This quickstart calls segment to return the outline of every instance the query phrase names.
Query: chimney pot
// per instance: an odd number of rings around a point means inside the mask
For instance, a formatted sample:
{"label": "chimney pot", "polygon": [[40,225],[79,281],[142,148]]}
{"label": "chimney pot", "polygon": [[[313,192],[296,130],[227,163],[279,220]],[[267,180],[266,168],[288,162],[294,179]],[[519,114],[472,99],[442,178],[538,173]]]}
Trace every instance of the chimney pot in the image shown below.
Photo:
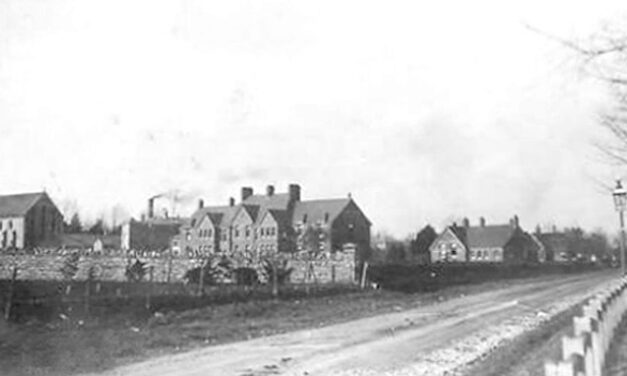
{"label": "chimney pot", "polygon": [[479,223],[480,227],[485,227],[486,223],[485,219],[484,217],[480,217],[479,219]]}
{"label": "chimney pot", "polygon": [[235,205],[235,200],[232,196],[229,200],[229,206],[231,206],[231,207]]}
{"label": "chimney pot", "polygon": [[301,200],[301,189],[299,185],[297,184],[290,184],[288,188],[289,195],[290,201],[295,202],[297,202]]}
{"label": "chimney pot", "polygon": [[268,185],[266,188],[266,192],[267,196],[273,196],[275,191],[275,189],[273,185]]}
{"label": "chimney pot", "polygon": [[511,224],[513,228],[518,228],[519,226],[519,219],[517,215],[514,215],[511,220]]}
{"label": "chimney pot", "polygon": [[198,202],[198,209],[200,209],[204,208],[204,201],[203,199],[199,199]]}
{"label": "chimney pot", "polygon": [[470,226],[469,220],[466,216],[462,221],[464,229],[465,228],[469,228]]}
{"label": "chimney pot", "polygon": [[249,197],[253,195],[253,188],[249,187],[242,187],[241,190],[241,200],[242,202],[246,200]]}

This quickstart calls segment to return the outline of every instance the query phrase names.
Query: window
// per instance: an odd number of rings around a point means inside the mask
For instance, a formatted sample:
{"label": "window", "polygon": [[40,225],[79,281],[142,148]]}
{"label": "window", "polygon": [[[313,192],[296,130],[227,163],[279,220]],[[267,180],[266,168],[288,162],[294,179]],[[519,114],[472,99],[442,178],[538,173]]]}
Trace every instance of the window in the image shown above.
{"label": "window", "polygon": [[188,231],[186,234],[186,240],[189,241],[191,240],[191,233]]}
{"label": "window", "polygon": [[13,222],[14,221],[10,220],[8,222],[8,228],[11,229],[13,228]]}
{"label": "window", "polygon": [[212,229],[207,229],[207,237],[212,237]]}
{"label": "window", "polygon": [[239,237],[239,229],[238,227],[234,227],[234,236],[235,238]]}
{"label": "window", "polygon": [[246,226],[245,229],[245,235],[247,238],[250,237],[250,226]]}

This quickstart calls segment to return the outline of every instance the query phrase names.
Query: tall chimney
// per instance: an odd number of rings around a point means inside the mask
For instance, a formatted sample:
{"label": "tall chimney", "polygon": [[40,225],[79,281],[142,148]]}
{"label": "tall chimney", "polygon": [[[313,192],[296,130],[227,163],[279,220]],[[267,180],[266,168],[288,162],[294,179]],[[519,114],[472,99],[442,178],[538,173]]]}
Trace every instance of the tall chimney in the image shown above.
{"label": "tall chimney", "polygon": [[198,202],[198,209],[203,209],[204,207],[204,201],[203,199],[199,199]]}
{"label": "tall chimney", "polygon": [[266,192],[267,196],[273,196],[275,191],[275,189],[273,185],[268,185],[266,188]]}
{"label": "tall chimney", "polygon": [[229,200],[229,206],[233,207],[235,204],[235,199],[232,197],[230,197]]}
{"label": "tall chimney", "polygon": [[301,199],[301,189],[299,185],[297,184],[290,184],[288,188],[289,195],[290,201],[295,202],[300,201]]}
{"label": "tall chimney", "polygon": [[148,199],[148,204],[147,217],[148,219],[152,219],[154,216],[154,197],[153,199],[152,197]]}
{"label": "tall chimney", "polygon": [[249,187],[242,187],[241,190],[241,201],[244,201],[249,197],[253,195],[253,188]]}
{"label": "tall chimney", "polygon": [[485,227],[486,223],[485,219],[484,217],[480,217],[479,219],[479,223],[480,227]]}

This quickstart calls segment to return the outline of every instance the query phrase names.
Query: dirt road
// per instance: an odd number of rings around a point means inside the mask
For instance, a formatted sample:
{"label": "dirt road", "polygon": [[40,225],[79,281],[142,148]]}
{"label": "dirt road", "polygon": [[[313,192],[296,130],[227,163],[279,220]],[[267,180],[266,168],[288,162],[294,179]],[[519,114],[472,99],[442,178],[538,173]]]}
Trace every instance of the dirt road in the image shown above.
{"label": "dirt road", "polygon": [[[415,374],[411,367],[421,360],[423,355],[459,346],[460,339],[478,335],[490,327],[495,327],[518,316],[530,317],[547,315],[558,306],[563,307],[583,299],[611,279],[612,275],[605,272],[537,281],[530,281],[494,291],[459,297],[443,302],[405,311],[387,314],[316,329],[306,330],[225,345],[210,347],[181,354],[166,356],[112,370],[100,375],[167,376],[233,375],[240,376],[275,375],[348,375]],[[455,352],[445,353],[449,357],[456,357]]]}

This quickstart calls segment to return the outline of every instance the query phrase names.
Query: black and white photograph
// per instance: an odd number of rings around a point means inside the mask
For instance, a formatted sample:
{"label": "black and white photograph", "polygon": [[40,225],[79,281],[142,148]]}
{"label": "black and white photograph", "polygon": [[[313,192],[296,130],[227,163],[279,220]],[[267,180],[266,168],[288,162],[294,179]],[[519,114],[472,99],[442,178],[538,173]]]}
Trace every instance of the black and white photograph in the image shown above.
{"label": "black and white photograph", "polygon": [[625,218],[627,207],[627,2],[618,0],[577,1],[243,0],[0,0],[0,376],[627,376],[627,292]]}

